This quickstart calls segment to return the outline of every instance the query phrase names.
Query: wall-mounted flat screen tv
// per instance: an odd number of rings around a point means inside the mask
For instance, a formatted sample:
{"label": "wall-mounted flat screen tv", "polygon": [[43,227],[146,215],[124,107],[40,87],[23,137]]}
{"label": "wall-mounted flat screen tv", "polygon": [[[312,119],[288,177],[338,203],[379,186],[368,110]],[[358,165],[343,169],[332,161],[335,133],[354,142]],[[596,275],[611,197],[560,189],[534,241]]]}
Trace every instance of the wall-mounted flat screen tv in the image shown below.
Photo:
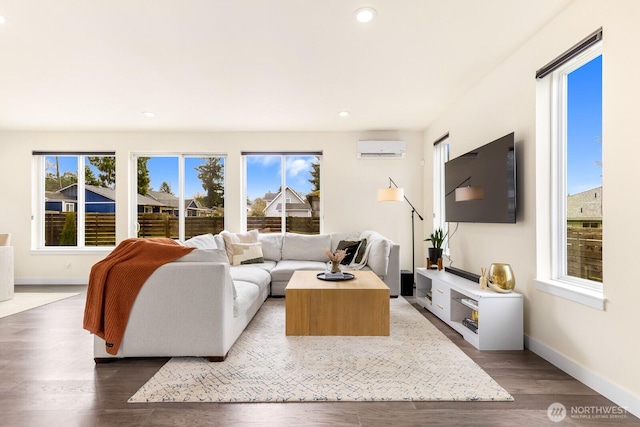
{"label": "wall-mounted flat screen tv", "polygon": [[511,133],[445,163],[445,218],[447,222],[506,223],[516,223],[516,163],[514,133]]}

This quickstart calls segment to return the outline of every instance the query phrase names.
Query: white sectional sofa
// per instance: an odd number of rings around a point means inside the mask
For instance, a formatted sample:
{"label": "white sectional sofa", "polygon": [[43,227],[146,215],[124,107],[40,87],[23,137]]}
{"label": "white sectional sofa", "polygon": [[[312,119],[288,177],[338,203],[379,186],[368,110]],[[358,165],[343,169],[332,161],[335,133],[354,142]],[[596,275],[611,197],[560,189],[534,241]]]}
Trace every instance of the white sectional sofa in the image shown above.
{"label": "white sectional sofa", "polygon": [[368,248],[360,264],[344,266],[345,271],[351,268],[372,270],[389,286],[391,296],[398,296],[400,287],[399,245],[372,231],[361,232],[340,232],[320,235],[282,234],[258,234],[257,238],[263,257],[249,264],[233,265],[228,256],[229,241],[238,236],[247,238],[247,234],[203,235],[189,240],[184,244],[198,248],[189,254],[173,262],[165,264],[156,270],[143,285],[134,303],[118,353],[114,356],[106,352],[104,339],[94,336],[94,356],[97,363],[121,357],[153,357],[198,356],[214,361],[224,360],[230,348],[257,312],[268,296],[284,296],[287,283],[296,270],[325,270],[327,259],[324,248],[335,251],[341,241],[361,241],[366,238]]}

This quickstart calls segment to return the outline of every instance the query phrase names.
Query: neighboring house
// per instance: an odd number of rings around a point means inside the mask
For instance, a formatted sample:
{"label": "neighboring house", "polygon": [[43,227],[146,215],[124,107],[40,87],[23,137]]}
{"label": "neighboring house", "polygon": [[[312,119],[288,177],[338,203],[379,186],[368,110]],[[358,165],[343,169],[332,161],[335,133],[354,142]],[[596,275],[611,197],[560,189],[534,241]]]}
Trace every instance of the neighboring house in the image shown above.
{"label": "neighboring house", "polygon": [[572,195],[567,196],[567,225],[571,227],[594,228],[602,228],[602,196],[603,186],[595,188]]}
{"label": "neighboring house", "polygon": [[[179,216],[179,211],[178,207],[179,201],[178,197],[170,193],[158,191],[149,190],[146,196],[156,201],[162,205],[162,208],[158,211],[163,213],[167,213],[174,216]],[[156,213],[156,211],[151,212],[146,213]]]}
{"label": "neighboring house", "polygon": [[[90,185],[85,185],[85,211],[95,213],[115,213],[115,192],[112,188],[101,187]],[[77,212],[77,184],[72,184],[55,192],[46,192],[45,197],[45,211],[50,212]]]}
{"label": "neighboring house", "polygon": [[[149,190],[147,195],[161,203],[165,208],[162,212],[167,212],[175,216],[179,216],[179,198],[173,194],[164,192]],[[186,217],[211,216],[215,213],[215,209],[204,207],[197,199],[185,199]]]}
{"label": "neighboring house", "polygon": [[70,212],[76,212],[76,197],[67,195],[58,191],[54,192],[47,191],[45,194],[45,212],[49,213]]}
{"label": "neighboring house", "polygon": [[[85,211],[92,213],[115,213],[115,190],[107,187],[101,187],[86,184],[85,187]],[[45,211],[50,212],[73,212],[77,211],[77,184],[73,184],[55,192],[46,192],[45,197]],[[153,213],[164,212],[172,207],[165,206],[159,201],[151,197],[141,195],[137,195],[138,213]]]}
{"label": "neighboring house", "polygon": [[282,216],[283,201],[287,216],[300,217],[312,217],[312,209],[309,203],[308,203],[296,192],[287,186],[284,192],[280,191],[279,193],[266,193],[264,198],[267,204],[267,205],[264,211],[267,217],[271,216],[273,217]]}
{"label": "neighboring house", "polygon": [[188,217],[204,217],[215,216],[217,212],[217,208],[209,208],[202,205],[198,200],[194,199],[185,199],[185,203],[186,215]]}

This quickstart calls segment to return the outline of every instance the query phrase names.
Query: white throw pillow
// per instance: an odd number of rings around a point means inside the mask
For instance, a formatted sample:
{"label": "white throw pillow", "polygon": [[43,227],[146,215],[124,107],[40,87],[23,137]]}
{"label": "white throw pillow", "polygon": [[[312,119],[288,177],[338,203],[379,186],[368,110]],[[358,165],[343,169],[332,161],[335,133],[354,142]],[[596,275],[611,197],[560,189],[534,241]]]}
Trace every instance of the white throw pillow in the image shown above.
{"label": "white throw pillow", "polygon": [[237,265],[261,263],[265,261],[264,260],[261,243],[234,243],[231,245],[232,247],[233,254],[232,259],[232,265],[237,266]]}
{"label": "white throw pillow", "polygon": [[374,231],[364,231],[359,238],[363,239],[367,239],[367,264],[378,276],[385,276],[388,272],[389,257],[391,245],[391,241]]}
{"label": "white throw pillow", "polygon": [[205,234],[192,237],[184,242],[184,245],[190,247],[195,247],[199,249],[218,249],[216,242],[213,235],[209,233],[210,234]]}
{"label": "white throw pillow", "polygon": [[226,250],[225,249],[225,245],[223,237],[219,234],[217,234],[213,236],[218,249]]}

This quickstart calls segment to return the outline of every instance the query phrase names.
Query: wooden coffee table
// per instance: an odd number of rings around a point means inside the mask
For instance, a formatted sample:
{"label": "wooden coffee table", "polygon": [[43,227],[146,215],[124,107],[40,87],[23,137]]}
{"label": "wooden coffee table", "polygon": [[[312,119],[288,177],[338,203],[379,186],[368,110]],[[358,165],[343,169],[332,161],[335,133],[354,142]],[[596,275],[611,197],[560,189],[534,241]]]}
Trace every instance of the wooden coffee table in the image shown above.
{"label": "wooden coffee table", "polygon": [[324,336],[333,335],[356,336],[388,336],[390,332],[389,316],[390,298],[390,290],[376,274],[370,271],[354,271],[355,279],[346,281],[325,281],[317,278],[318,271],[295,271],[285,290],[286,320],[286,335],[315,335]]}

